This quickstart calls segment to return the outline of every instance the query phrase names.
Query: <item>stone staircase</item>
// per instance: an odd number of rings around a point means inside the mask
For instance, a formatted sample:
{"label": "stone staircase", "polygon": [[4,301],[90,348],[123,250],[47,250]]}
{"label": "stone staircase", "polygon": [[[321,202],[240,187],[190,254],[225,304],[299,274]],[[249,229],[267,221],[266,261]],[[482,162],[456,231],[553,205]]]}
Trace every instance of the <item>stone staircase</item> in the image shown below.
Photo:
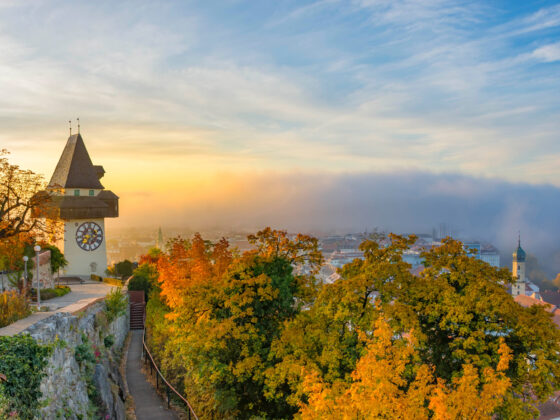
{"label": "stone staircase", "polygon": [[144,329],[145,308],[144,293],[143,291],[129,291],[130,313],[130,329],[133,330]]}

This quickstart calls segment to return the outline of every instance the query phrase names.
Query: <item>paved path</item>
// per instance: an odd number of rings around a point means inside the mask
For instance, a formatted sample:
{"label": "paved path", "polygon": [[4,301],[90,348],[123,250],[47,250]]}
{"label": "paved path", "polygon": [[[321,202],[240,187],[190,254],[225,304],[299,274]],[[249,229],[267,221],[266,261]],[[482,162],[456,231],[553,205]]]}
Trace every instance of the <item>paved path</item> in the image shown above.
{"label": "paved path", "polygon": [[0,329],[0,336],[11,336],[19,333],[35,323],[52,315],[57,312],[64,312],[73,313],[78,311],[87,306],[96,300],[105,296],[111,289],[115,287],[104,283],[94,282],[95,283],[73,284],[70,285],[72,291],[64,296],[55,298],[42,302],[42,307],[48,307],[50,311],[40,312],[36,312],[29,316],[5,327]]}
{"label": "paved path", "polygon": [[51,311],[59,311],[64,310],[64,312],[73,312],[70,307],[71,305],[80,304],[87,300],[96,299],[100,297],[105,297],[112,289],[116,287],[105,283],[95,282],[94,283],[74,284],[70,284],[71,292],[63,296],[40,302],[42,306],[48,306]]}
{"label": "paved path", "polygon": [[167,409],[166,405],[162,399],[158,396],[154,388],[146,379],[141,370],[142,338],[143,330],[131,330],[132,335],[128,351],[126,370],[126,377],[129,391],[134,400],[136,416],[138,420],[155,420],[178,419],[174,412]]}

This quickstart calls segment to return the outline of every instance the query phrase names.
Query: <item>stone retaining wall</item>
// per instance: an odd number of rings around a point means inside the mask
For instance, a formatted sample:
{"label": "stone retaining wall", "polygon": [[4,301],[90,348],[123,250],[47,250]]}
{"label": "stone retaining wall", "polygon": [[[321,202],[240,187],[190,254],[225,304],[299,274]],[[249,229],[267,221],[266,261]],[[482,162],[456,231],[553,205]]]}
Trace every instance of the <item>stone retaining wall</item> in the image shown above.
{"label": "stone retaining wall", "polygon": [[[104,419],[125,419],[124,398],[124,380],[119,371],[120,353],[129,329],[129,313],[123,315],[109,323],[105,315],[105,304],[102,300],[76,314],[64,313],[57,313],[32,325],[23,332],[29,334],[39,342],[45,344],[52,344],[54,348],[46,369],[46,376],[41,383],[42,401],[46,404],[41,410],[40,419],[86,419],[93,418],[95,410],[103,413]],[[87,362],[77,362],[76,353],[77,346],[90,347],[95,355],[95,361]],[[107,349],[103,340],[110,335],[114,337],[114,344]],[[91,401],[92,385],[96,388],[95,397],[96,401]],[[88,397],[88,385],[90,390]]]}

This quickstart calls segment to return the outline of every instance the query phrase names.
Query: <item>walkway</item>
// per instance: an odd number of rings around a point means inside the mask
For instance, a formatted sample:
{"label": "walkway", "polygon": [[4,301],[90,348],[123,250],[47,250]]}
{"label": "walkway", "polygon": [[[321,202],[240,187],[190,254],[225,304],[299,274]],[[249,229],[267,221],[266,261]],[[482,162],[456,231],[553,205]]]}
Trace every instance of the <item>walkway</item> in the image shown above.
{"label": "walkway", "polygon": [[131,330],[131,339],[129,347],[126,368],[126,378],[129,391],[132,396],[134,401],[137,420],[155,420],[178,419],[174,412],[168,409],[163,400],[159,397],[151,384],[146,379],[144,375],[141,371],[142,340],[143,330]]}
{"label": "walkway", "polygon": [[71,292],[64,296],[55,298],[42,302],[42,307],[48,307],[50,311],[40,312],[36,312],[27,317],[5,327],[0,329],[0,336],[9,336],[16,335],[35,323],[52,315],[57,312],[64,312],[73,313],[81,310],[95,301],[106,296],[109,291],[115,287],[104,283],[94,282],[81,284],[70,284]]}

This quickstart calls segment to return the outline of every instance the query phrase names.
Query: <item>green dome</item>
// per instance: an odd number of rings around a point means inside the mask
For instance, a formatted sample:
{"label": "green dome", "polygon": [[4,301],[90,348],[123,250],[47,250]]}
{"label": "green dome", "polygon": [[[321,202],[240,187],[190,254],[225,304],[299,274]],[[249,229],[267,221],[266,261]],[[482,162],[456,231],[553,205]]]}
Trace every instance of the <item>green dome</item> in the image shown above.
{"label": "green dome", "polygon": [[521,247],[519,243],[518,246],[517,250],[513,253],[513,257],[514,261],[521,262],[525,262],[526,258],[526,254],[524,250]]}

